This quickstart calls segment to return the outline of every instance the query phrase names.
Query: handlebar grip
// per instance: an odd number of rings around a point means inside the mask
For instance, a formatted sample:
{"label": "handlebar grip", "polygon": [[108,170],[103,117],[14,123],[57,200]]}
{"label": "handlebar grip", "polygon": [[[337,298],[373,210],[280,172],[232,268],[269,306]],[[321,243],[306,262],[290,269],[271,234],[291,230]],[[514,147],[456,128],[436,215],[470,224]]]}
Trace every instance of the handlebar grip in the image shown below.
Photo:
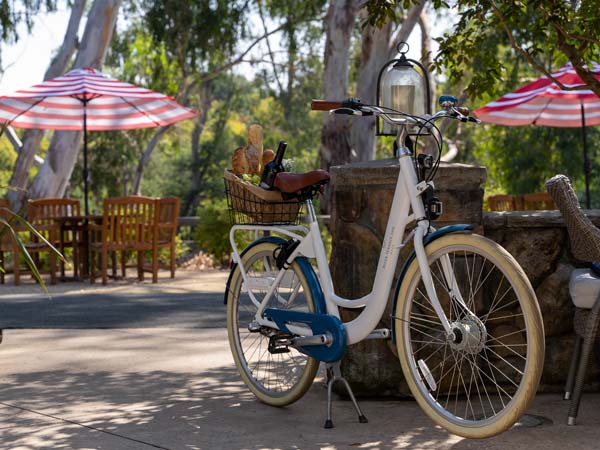
{"label": "handlebar grip", "polygon": [[328,111],[334,109],[340,108],[343,106],[341,101],[318,100],[312,100],[311,105],[311,109],[314,110]]}

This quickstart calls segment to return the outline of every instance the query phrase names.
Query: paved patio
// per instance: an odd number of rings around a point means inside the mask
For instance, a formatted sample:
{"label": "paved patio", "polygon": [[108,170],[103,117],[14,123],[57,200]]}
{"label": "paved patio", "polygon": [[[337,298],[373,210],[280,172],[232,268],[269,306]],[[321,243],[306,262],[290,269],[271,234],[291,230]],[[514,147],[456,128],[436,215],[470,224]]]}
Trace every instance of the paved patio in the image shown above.
{"label": "paved patio", "polygon": [[371,422],[359,425],[350,404],[338,399],[334,404],[334,430],[324,430],[325,394],[322,381],[318,379],[305,398],[286,408],[271,408],[255,401],[240,381],[230,356],[224,324],[225,312],[222,295],[226,272],[179,272],[175,281],[163,277],[158,284],[116,282],[106,287],[67,283],[52,287],[52,299],[42,296],[34,285],[17,288],[0,285],[0,324],[7,329],[0,347],[0,449],[179,449],[183,450],[204,449],[432,449],[475,450],[510,449],[596,449],[600,434],[600,394],[585,394],[580,412],[580,426],[570,427],[564,425],[568,404],[555,395],[545,395],[537,398],[529,413],[546,417],[549,422],[537,427],[517,427],[497,437],[483,441],[471,441],[450,435],[433,424],[412,401],[361,400],[361,405]]}

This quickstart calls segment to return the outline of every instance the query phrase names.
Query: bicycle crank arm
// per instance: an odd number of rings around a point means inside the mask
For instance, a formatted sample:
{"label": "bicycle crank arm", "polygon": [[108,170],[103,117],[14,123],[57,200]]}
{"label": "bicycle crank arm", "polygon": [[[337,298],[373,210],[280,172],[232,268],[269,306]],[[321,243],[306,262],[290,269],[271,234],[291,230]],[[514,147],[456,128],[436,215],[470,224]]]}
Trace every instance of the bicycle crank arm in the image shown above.
{"label": "bicycle crank arm", "polygon": [[298,337],[292,339],[291,344],[294,346],[308,346],[323,345],[330,346],[333,342],[333,337],[329,332],[324,334],[316,335],[312,336]]}

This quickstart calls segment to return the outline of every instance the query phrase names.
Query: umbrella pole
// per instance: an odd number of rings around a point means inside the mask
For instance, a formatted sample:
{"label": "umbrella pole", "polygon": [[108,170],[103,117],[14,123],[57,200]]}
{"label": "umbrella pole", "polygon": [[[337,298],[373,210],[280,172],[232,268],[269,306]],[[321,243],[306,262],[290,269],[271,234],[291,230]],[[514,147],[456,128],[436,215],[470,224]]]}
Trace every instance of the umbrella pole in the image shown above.
{"label": "umbrella pole", "polygon": [[581,104],[582,128],[583,154],[584,158],[584,170],[585,184],[586,204],[586,208],[589,209],[591,208],[590,201],[590,192],[589,188],[590,184],[590,165],[588,156],[587,145],[586,129],[584,108],[583,101]]}
{"label": "umbrella pole", "polygon": [[83,163],[84,195],[84,201],[85,215],[89,217],[88,192],[88,178],[89,174],[88,169],[87,146],[87,115],[86,108],[87,102],[84,98],[83,103],[83,132],[84,134],[83,139],[84,143],[83,148]]}
{"label": "umbrella pole", "polygon": [[84,198],[84,209],[85,213],[83,237],[85,242],[84,249],[84,264],[83,275],[86,276],[90,274],[92,261],[90,257],[89,244],[90,239],[88,225],[89,208],[88,197],[88,179],[89,173],[88,168],[87,145],[87,113],[86,109],[87,103],[87,99],[82,99],[83,107],[83,145],[83,160]]}

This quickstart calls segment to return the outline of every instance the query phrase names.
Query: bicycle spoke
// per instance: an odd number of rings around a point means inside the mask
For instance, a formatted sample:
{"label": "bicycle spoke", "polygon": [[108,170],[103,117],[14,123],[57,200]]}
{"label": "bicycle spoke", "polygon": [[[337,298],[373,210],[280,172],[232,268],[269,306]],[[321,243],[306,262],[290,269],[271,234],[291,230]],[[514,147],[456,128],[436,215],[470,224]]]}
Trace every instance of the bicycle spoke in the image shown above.
{"label": "bicycle spoke", "polygon": [[[510,262],[491,253],[476,253],[477,246],[455,245],[455,241],[448,239],[446,248],[441,245],[428,256],[433,288],[447,317],[453,335],[447,337],[446,332],[430,303],[425,286],[419,272],[412,272],[412,280],[404,292],[411,301],[402,303],[403,311],[397,310],[396,315],[408,319],[407,323],[399,317],[395,323],[403,328],[404,343],[399,344],[399,352],[404,347],[403,355],[409,362],[408,369],[420,393],[432,417],[440,416],[460,429],[467,422],[494,430],[492,423],[501,422],[503,427],[509,426],[506,413],[507,408],[519,408],[522,414],[525,397],[530,398],[531,393],[521,388],[526,377],[525,368],[530,359],[529,341],[524,342],[522,336],[529,340],[530,317],[525,316],[522,295],[528,295],[525,289],[517,290],[514,279],[509,277]],[[464,237],[463,242],[478,241]],[[474,433],[477,437],[483,433]]]}

